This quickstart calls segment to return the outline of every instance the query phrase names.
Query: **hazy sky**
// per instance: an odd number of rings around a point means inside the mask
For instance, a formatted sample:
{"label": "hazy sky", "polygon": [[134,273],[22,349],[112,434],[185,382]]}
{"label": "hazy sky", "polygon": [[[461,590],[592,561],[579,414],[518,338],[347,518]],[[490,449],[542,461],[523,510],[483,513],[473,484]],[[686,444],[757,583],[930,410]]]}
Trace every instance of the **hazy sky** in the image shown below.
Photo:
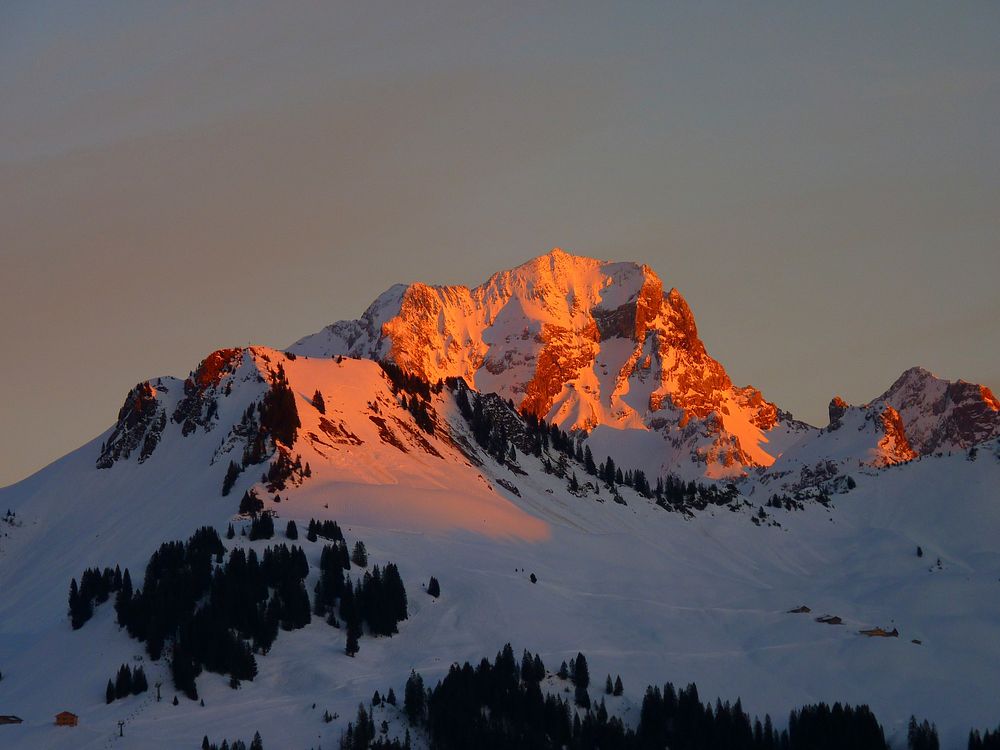
{"label": "hazy sky", "polygon": [[130,386],[161,373],[183,376],[214,348],[252,342],[282,347],[336,319],[357,316],[383,289],[400,280],[472,284],[558,245],[580,255],[646,262],[691,303],[705,344],[739,384],[750,383],[797,416],[823,425],[832,394],[860,403],[880,394],[907,366],[922,364],[940,375],[1000,385],[1000,2],[663,3],[393,3],[57,2],[5,0],[0,15],[0,485],[18,480],[111,425]]}

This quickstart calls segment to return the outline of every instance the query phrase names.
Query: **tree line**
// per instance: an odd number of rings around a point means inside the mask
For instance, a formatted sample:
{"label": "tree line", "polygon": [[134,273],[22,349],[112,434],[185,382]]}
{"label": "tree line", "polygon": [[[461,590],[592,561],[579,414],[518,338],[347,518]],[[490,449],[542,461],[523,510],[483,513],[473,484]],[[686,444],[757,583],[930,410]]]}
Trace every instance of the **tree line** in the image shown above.
{"label": "tree line", "polygon": [[[404,711],[411,725],[426,730],[432,748],[445,749],[475,747],[487,750],[514,747],[543,750],[618,750],[659,750],[666,747],[688,750],[820,750],[849,747],[861,750],[888,750],[883,730],[867,706],[814,704],[792,711],[788,728],[777,732],[769,716],[752,720],[739,702],[703,702],[694,683],[678,690],[671,684],[647,687],[636,728],[632,729],[607,711],[603,697],[596,704],[589,697],[590,674],[583,653],[561,666],[557,675],[575,684],[573,706],[557,694],[541,690],[546,671],[540,658],[525,651],[519,665],[509,644],[491,662],[485,658],[476,666],[455,664],[433,689],[425,690],[421,676],[412,671],[404,692]],[[615,691],[609,675],[605,687]]]}

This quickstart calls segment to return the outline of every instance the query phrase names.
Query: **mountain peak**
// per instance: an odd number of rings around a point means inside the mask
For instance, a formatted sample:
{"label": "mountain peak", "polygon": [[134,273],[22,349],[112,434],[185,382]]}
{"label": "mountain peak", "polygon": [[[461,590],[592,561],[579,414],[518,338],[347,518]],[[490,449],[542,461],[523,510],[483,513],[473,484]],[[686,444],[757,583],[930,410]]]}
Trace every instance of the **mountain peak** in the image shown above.
{"label": "mountain peak", "polygon": [[914,449],[921,454],[965,449],[980,442],[1000,435],[1000,404],[988,387],[960,380],[951,381],[937,377],[923,367],[910,367],[886,391],[869,405],[881,409],[883,404],[893,407],[900,415],[910,442]]}
{"label": "mountain peak", "polygon": [[[763,435],[781,422],[777,409],[754,388],[735,388],[721,364],[710,357],[700,339],[692,310],[676,288],[668,288],[649,266],[633,262],[615,262],[574,255],[557,247],[512,269],[497,272],[479,286],[434,286],[418,283],[388,289],[357,321],[341,321],[292,345],[290,352],[312,356],[344,355],[391,362],[431,383],[445,377],[462,377],[471,387],[512,400],[521,409],[567,429],[626,428],[652,433],[657,457],[666,462],[693,461],[702,473],[731,476],[749,465],[770,465],[774,456],[763,447],[770,440]],[[670,441],[680,455],[662,456],[663,437],[677,431]]]}

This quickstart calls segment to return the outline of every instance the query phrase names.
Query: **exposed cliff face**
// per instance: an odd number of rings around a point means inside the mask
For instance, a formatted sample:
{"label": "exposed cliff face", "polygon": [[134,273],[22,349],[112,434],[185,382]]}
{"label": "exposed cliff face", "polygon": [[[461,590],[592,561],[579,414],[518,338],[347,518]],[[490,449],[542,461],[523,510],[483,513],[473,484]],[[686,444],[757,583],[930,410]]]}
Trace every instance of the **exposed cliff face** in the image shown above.
{"label": "exposed cliff face", "polygon": [[663,282],[648,266],[631,263],[612,263],[574,256],[557,249],[514,269],[500,272],[478,287],[395,286],[379,297],[358,321],[341,321],[292,345],[290,351],[311,356],[350,356],[390,361],[431,382],[450,376],[461,376],[474,388],[512,399],[521,409],[559,424],[562,428],[592,430],[600,425],[622,429],[657,430],[669,437],[679,453],[704,466],[706,474],[739,474],[745,466],[770,465],[777,451],[767,447],[767,433],[782,421],[777,408],[752,387],[735,388],[722,366],[707,353],[688,304],[675,288],[665,292]]}
{"label": "exposed cliff face", "polygon": [[161,379],[154,382],[147,381],[136,385],[128,394],[119,412],[116,424],[111,434],[102,446],[96,462],[97,468],[109,468],[118,460],[128,459],[134,452],[138,451],[138,462],[143,463],[151,456],[159,443],[166,424],[166,410],[161,401],[161,395],[168,392],[170,386]]}
{"label": "exposed cliff face", "polygon": [[[285,355],[261,348],[219,350],[208,355],[185,380],[167,377],[138,384],[127,396],[117,420],[96,461],[96,467],[107,469],[137,453],[139,463],[146,461],[166,438],[176,432],[180,440],[203,436],[214,444],[212,465],[224,458],[223,467],[231,458],[239,459],[252,444],[260,443],[256,453],[261,461],[273,454],[273,443],[258,419],[259,405],[269,386],[275,384],[277,371],[273,362]],[[219,437],[211,435],[220,423],[225,434]]]}
{"label": "exposed cliff face", "polygon": [[891,406],[886,406],[884,410],[878,415],[877,420],[882,436],[877,445],[878,452],[872,463],[876,466],[897,464],[916,458],[918,454],[912,447],[907,437],[903,421],[898,411]]}

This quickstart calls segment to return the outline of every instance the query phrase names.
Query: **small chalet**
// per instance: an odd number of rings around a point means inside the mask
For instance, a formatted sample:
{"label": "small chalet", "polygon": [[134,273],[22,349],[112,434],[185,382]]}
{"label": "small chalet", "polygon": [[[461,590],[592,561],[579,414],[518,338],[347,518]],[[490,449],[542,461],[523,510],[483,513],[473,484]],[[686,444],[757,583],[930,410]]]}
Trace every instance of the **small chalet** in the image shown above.
{"label": "small chalet", "polygon": [[79,722],[79,718],[76,714],[66,711],[62,711],[55,716],[55,724],[58,726],[77,726]]}
{"label": "small chalet", "polygon": [[12,715],[0,715],[0,725],[11,724],[18,724],[22,723],[22,718]]}
{"label": "small chalet", "polygon": [[870,637],[898,637],[898,629],[894,627],[890,632],[880,627],[873,627],[875,628],[859,630],[860,634]]}

